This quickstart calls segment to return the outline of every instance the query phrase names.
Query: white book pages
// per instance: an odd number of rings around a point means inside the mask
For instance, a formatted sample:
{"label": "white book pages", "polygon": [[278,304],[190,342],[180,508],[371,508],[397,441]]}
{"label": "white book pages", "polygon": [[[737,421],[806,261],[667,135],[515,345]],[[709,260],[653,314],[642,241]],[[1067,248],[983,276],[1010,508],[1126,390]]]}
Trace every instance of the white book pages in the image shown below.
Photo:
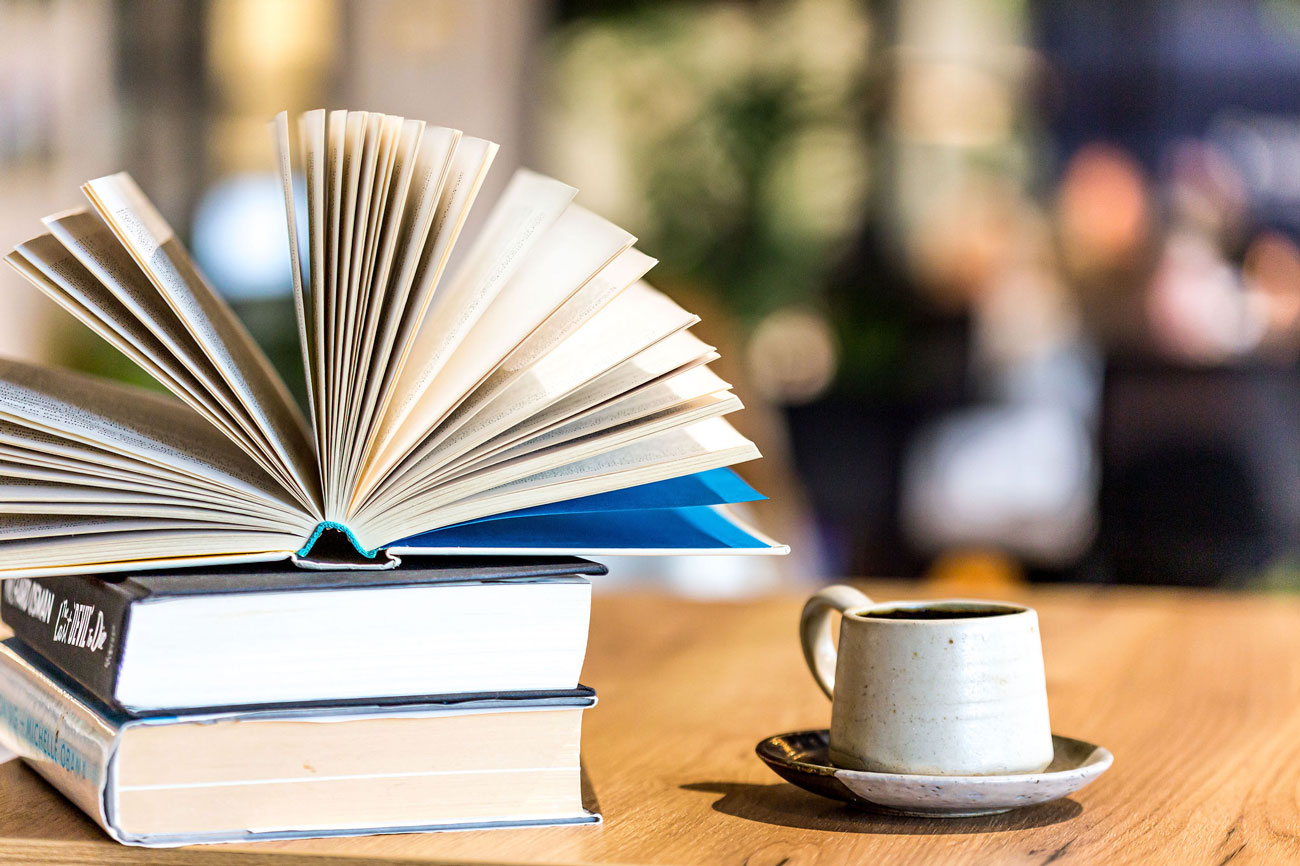
{"label": "white book pages", "polygon": [[635,415],[622,411],[588,417],[556,429],[533,440],[455,472],[445,474],[436,481],[418,487],[409,495],[417,496],[427,492],[447,493],[449,502],[470,493],[493,488],[515,478],[596,456],[670,429],[725,415],[742,408],[739,398],[723,393],[714,395],[706,395]]}
{"label": "white book pages", "polygon": [[529,415],[662,340],[695,324],[699,319],[644,282],[638,282],[620,294],[594,315],[566,340],[532,366],[488,405],[506,404],[514,416]]}
{"label": "white book pages", "polygon": [[[451,504],[425,509],[419,498],[403,503],[401,514],[387,513],[357,524],[353,529],[364,545],[381,546],[435,528],[491,515],[673,478],[743,462],[760,456],[755,446],[720,417],[684,427],[678,427],[615,450],[500,485]],[[436,502],[438,495],[435,491],[428,500]]]}
{"label": "white book pages", "polygon": [[44,235],[17,246],[5,260],[46,295],[134,362],[157,381],[215,425],[269,472],[275,474],[275,466],[265,458],[266,449],[257,445],[197,378],[170,354],[166,346],[123,305],[52,235]]}
{"label": "white book pages", "polygon": [[388,476],[370,499],[377,501],[379,492],[387,493],[401,482],[436,471],[461,453],[445,447],[452,433],[478,443],[525,419],[663,339],[692,326],[699,319],[645,282],[637,282],[623,290],[572,334],[465,419],[457,419],[429,437]]}
{"label": "white book pages", "polygon": [[[36,578],[69,574],[116,574],[126,572],[137,572],[144,569],[209,568],[289,560],[294,554],[293,549],[266,550],[220,554],[168,554],[166,533],[159,533],[163,540],[149,545],[154,555],[132,558],[129,553],[105,561],[96,550],[86,551],[75,547],[64,549],[73,551],[76,561],[58,562],[58,556],[46,558],[52,561],[43,566],[15,568],[0,568],[0,580],[19,578]],[[201,541],[187,546],[201,547]],[[28,544],[21,540],[14,547]]]}
{"label": "white book pages", "polygon": [[225,528],[217,530],[166,529],[71,535],[14,541],[0,543],[3,560],[0,578],[40,577],[43,571],[54,574],[107,572],[140,567],[159,568],[287,559],[302,540],[286,534]]}
{"label": "white book pages", "polygon": [[[458,432],[468,438],[488,438],[533,414],[654,343],[693,324],[698,319],[643,282],[626,289],[593,316],[568,339],[533,366],[462,425]],[[444,436],[434,435],[385,478],[372,495],[360,500],[364,487],[358,492],[359,507],[354,505],[352,515],[392,503],[406,487],[437,471],[458,453],[444,448]]]}
{"label": "white book pages", "polygon": [[[338,345],[335,322],[331,311],[338,307],[341,263],[341,255],[348,249],[342,227],[344,216],[345,162],[348,140],[348,111],[334,110],[327,114],[325,179],[326,189],[325,211],[328,221],[324,243],[325,269],[325,285],[320,302],[322,322],[323,357],[325,361],[321,380],[325,415],[322,420],[323,427],[328,428],[328,403],[332,389],[336,387],[335,368],[330,360]],[[332,438],[330,429],[322,431],[322,449],[319,457],[323,465],[329,463]]]}
{"label": "white book pages", "polygon": [[255,495],[287,514],[301,514],[305,524],[314,523],[288,492],[215,428],[177,400],[136,388],[61,370],[47,369],[10,360],[0,360],[0,419],[151,462],[211,484]]}
{"label": "white book pages", "polygon": [[[378,416],[382,418],[392,401],[398,376],[405,369],[416,335],[427,316],[433,297],[440,284],[450,256],[498,149],[495,143],[457,133],[440,187],[435,209],[412,276],[409,297],[401,313],[394,338],[393,361],[384,368]],[[368,452],[373,443],[367,443]]]}
{"label": "white book pages", "polygon": [[[489,464],[516,457],[600,430],[613,428],[706,398],[722,398],[731,386],[706,367],[699,367],[630,392],[564,419],[535,433],[475,454],[472,460],[460,460],[437,475],[437,481],[480,469]],[[737,400],[726,412],[738,410],[741,406]]]}
{"label": "white book pages", "polygon": [[0,511],[22,514],[64,514],[87,515],[148,516],[207,521],[258,530],[290,533],[304,540],[308,534],[293,526],[291,522],[271,520],[263,516],[244,514],[218,507],[202,500],[96,487],[47,482],[15,476],[0,478]]}
{"label": "white book pages", "polygon": [[463,137],[457,129],[433,128],[425,131],[415,165],[413,186],[420,191],[402,224],[402,243],[397,255],[400,262],[386,306],[379,316],[376,352],[371,356],[363,406],[351,450],[347,486],[351,491],[379,432],[379,424],[392,400],[395,383],[409,356],[414,337],[425,316],[448,259],[498,147],[481,139]]}
{"label": "white book pages", "polygon": [[219,424],[215,414],[221,411],[208,400],[208,395],[187,371],[168,369],[169,355],[156,338],[128,314],[125,309],[52,235],[45,234],[18,245],[5,257],[6,262],[57,304],[124,354],[180,398]]}
{"label": "white book pages", "polygon": [[[379,228],[375,221],[375,210],[382,195],[378,187],[382,182],[391,145],[389,117],[381,114],[356,112],[349,116],[359,115],[363,119],[361,150],[351,163],[356,169],[355,189],[351,190],[353,211],[351,229],[349,233],[351,248],[347,278],[341,285],[342,296],[335,314],[338,318],[338,343],[334,348],[334,362],[338,379],[337,402],[335,407],[337,431],[340,440],[335,446],[340,472],[346,460],[343,441],[348,435],[348,409],[355,358],[355,348],[360,336],[358,317],[366,279]],[[340,476],[333,481],[336,487],[341,480]]]}
{"label": "white book pages", "polygon": [[413,416],[432,420],[430,430],[510,355],[521,343],[635,241],[630,234],[582,208],[570,204],[535,243],[513,276],[507,281],[438,372],[436,387],[427,389],[413,411]]}
{"label": "white book pages", "polygon": [[226,510],[255,514],[279,520],[279,513],[256,500],[238,497],[220,488],[199,485],[184,476],[159,472],[154,474],[126,470],[0,442],[0,460],[7,466],[18,465],[12,474],[21,477],[30,470],[52,470],[71,483],[81,483],[88,478],[99,484],[119,484],[132,489],[142,487],[163,492],[173,492],[192,499],[200,499]]}
{"label": "white book pages", "polygon": [[[515,273],[465,337],[457,351],[450,356],[440,373],[438,393],[445,402],[459,402],[520,348],[527,339],[565,309],[566,303],[594,281],[605,303],[634,280],[634,276],[615,290],[613,281],[600,279],[606,268],[630,250],[635,238],[615,225],[576,205],[570,205],[541,237]],[[427,403],[420,410],[441,418],[447,409]],[[587,306],[597,306],[595,299],[587,298]],[[545,352],[540,345],[533,350],[540,356]],[[561,342],[556,333],[551,348]],[[564,325],[556,325],[554,331],[562,330]]]}
{"label": "white book pages", "polygon": [[322,477],[329,493],[323,502],[323,517],[328,520],[337,520],[337,486],[341,476],[343,428],[343,390],[345,386],[344,356],[349,338],[349,323],[345,313],[355,271],[354,259],[358,256],[357,203],[362,191],[362,173],[367,161],[365,150],[369,112],[331,112],[331,148],[338,148],[340,157],[333,158],[338,212],[336,216],[336,244],[333,254],[335,273],[331,281],[332,290],[326,304],[326,384],[324,449],[321,456]]}
{"label": "white book pages", "polygon": [[314,437],[317,429],[315,386],[314,338],[307,314],[309,306],[300,253],[298,210],[294,186],[294,162],[290,126],[287,112],[281,111],[270,125],[276,154],[276,160],[285,206],[291,269],[292,288],[309,408],[308,415]]}
{"label": "white book pages", "polygon": [[[377,381],[376,356],[391,351],[391,332],[385,345],[378,352],[376,343],[382,326],[392,321],[394,301],[389,284],[397,258],[415,258],[398,244],[410,239],[403,224],[408,211],[423,208],[431,214],[433,202],[413,202],[408,209],[408,197],[415,172],[425,124],[417,121],[402,121],[395,130],[385,177],[382,183],[382,198],[374,218],[382,224],[375,240],[375,249],[363,284],[359,307],[362,312],[349,377],[347,412],[350,445],[347,454],[344,485],[349,487],[373,422]],[[398,303],[405,303],[406,291],[394,292]]]}
{"label": "white book pages", "polygon": [[394,466],[438,420],[434,410],[426,408],[430,389],[437,389],[436,375],[521,264],[534,244],[561,215],[577,192],[575,188],[522,169],[513,178],[462,265],[447,286],[436,295],[395,384],[393,398],[379,424],[375,448],[369,458],[362,484]]}
{"label": "white book pages", "polygon": [[237,512],[207,500],[160,497],[142,494],[133,495],[90,487],[44,483],[15,477],[0,480],[0,511],[25,515],[101,515],[125,517],[154,517],[189,521],[198,520],[230,527],[291,534],[301,544],[311,533],[289,520]]}
{"label": "white book pages", "polygon": [[[536,329],[503,361],[486,386],[504,386],[559,345],[621,292],[641,279],[658,261],[633,247],[622,251],[566,301]],[[484,388],[475,389],[476,397]]]}
{"label": "white book pages", "polygon": [[[273,511],[233,499],[221,498],[204,489],[125,477],[111,478],[105,475],[79,471],[68,466],[44,465],[21,459],[21,455],[0,455],[0,480],[28,482],[38,485],[65,485],[78,488],[88,488],[87,496],[97,488],[108,491],[107,498],[117,501],[125,494],[138,495],[151,501],[158,497],[180,504],[193,503],[205,508],[212,507],[230,515],[237,522],[249,523],[253,520],[276,524],[276,528],[287,531],[299,529],[300,521],[284,519]],[[61,495],[56,489],[52,497],[61,499]]]}
{"label": "white book pages", "polygon": [[556,310],[513,351],[487,379],[462,398],[460,402],[425,440],[413,457],[417,460],[445,443],[464,440],[460,433],[467,421],[478,415],[482,408],[521,376],[526,370],[559,345],[621,292],[638,280],[656,261],[633,248],[624,250]]}
{"label": "white book pages", "polygon": [[324,353],[324,299],[328,284],[326,261],[326,234],[328,229],[327,198],[328,153],[326,143],[326,114],[324,110],[313,110],[300,115],[298,122],[299,139],[307,203],[307,231],[308,239],[307,278],[304,284],[304,323],[299,329],[307,331],[310,344],[308,354],[311,360],[313,425],[318,456],[323,453]]}
{"label": "white book pages", "polygon": [[[686,331],[671,336],[548,408],[547,412],[530,419],[531,435],[536,435],[591,414],[615,410],[640,411],[641,407],[661,407],[729,390],[733,387],[706,366],[718,357],[715,351]],[[656,351],[673,345],[680,346],[681,353],[675,357]]]}
{"label": "white book pages", "polygon": [[6,420],[0,420],[0,447],[38,455],[40,459],[56,465],[79,466],[111,477],[116,473],[183,487],[210,491],[215,501],[231,500],[246,505],[250,504],[267,509],[269,513],[279,514],[284,509],[282,505],[268,503],[264,495],[217,484],[203,477],[185,474],[164,465],[110,451],[101,446],[67,438]]}
{"label": "white book pages", "polygon": [[346,501],[349,473],[356,444],[357,379],[364,328],[371,317],[366,308],[380,240],[398,134],[401,128],[402,118],[372,113],[367,115],[356,197],[352,260],[341,311],[342,323],[336,357],[339,399],[335,409],[335,435],[338,439],[332,446],[333,458],[327,488],[326,513],[328,520],[340,515]]}
{"label": "white book pages", "polygon": [[[423,314],[442,265],[432,263],[441,244],[444,254],[455,234],[485,170],[485,149],[474,146],[482,140],[471,139],[461,148],[461,131],[442,127],[424,127],[413,155],[407,197],[387,285],[383,289],[381,301],[374,304],[375,322],[374,350],[370,355],[362,417],[371,425],[404,354],[408,337]],[[399,150],[399,163],[407,157],[405,151]]]}
{"label": "white book pages", "polygon": [[[473,518],[462,515],[474,512],[475,517],[586,495],[624,488],[743,462],[760,456],[754,444],[741,435],[724,418],[714,418],[661,431],[622,447],[516,479],[474,495],[446,510],[443,519],[452,519],[456,522]],[[489,504],[507,507],[484,511]]]}
{"label": "white book pages", "polygon": [[83,208],[46,217],[43,221],[51,233],[96,279],[132,317],[150,331],[178,364],[191,375],[223,410],[230,420],[244,435],[233,437],[248,450],[259,452],[259,460],[264,466],[272,467],[271,448],[264,432],[260,430],[217,368],[207,357],[193,336],[110,229],[96,214]]}
{"label": "white book pages", "polygon": [[[457,429],[441,446],[446,452],[460,455],[448,460],[439,474],[449,471],[602,407],[617,399],[635,397],[641,390],[712,362],[719,357],[714,350],[687,331],[679,331],[663,339],[516,424],[499,433],[480,427]],[[729,389],[730,385],[709,374],[719,385],[703,393]]]}
{"label": "white book pages", "polygon": [[[347,373],[349,377],[345,400],[350,403],[366,323],[371,319],[369,301],[376,267],[381,257],[381,239],[385,231],[393,173],[403,118],[387,115],[371,115],[367,135],[367,159],[370,154],[370,136],[375,135],[373,169],[368,164],[361,177],[369,188],[368,193],[358,204],[359,216],[365,215],[358,241],[362,254],[358,261],[358,275],[354,281],[355,292],[348,300],[347,314],[352,338],[345,344]],[[401,190],[393,203],[395,208],[403,207],[405,190]]]}
{"label": "white book pages", "polygon": [[6,542],[40,538],[50,538],[102,533],[176,529],[201,532],[229,529],[225,524],[207,522],[158,518],[95,516],[77,516],[0,513],[0,545]]}
{"label": "white book pages", "polygon": [[[346,189],[345,162],[349,139],[348,114],[345,110],[333,110],[325,116],[324,202],[323,251],[324,263],[321,298],[316,302],[321,320],[322,369],[320,378],[321,404],[317,458],[322,485],[328,485],[333,475],[334,449],[337,440],[334,418],[337,388],[337,365],[335,361],[339,339],[334,313],[339,305],[341,272],[345,270],[342,259],[350,248],[343,227]],[[329,503],[322,500],[323,512],[327,512]]]}
{"label": "white book pages", "polygon": [[320,501],[308,428],[282,381],[232,311],[200,275],[174,233],[127,174],[122,173],[90,181],[83,188],[93,205],[189,330],[270,441],[273,452],[295,484],[291,491],[305,507],[318,508]]}

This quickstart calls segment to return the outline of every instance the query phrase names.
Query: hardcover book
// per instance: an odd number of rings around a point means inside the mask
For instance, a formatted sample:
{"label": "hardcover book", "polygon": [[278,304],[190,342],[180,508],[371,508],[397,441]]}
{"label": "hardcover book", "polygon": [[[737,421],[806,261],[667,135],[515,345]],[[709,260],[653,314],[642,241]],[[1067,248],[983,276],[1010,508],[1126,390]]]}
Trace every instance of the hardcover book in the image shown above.
{"label": "hardcover book", "polygon": [[568,691],[577,688],[587,642],[591,587],[585,576],[604,574],[605,567],[582,559],[448,558],[409,559],[399,570],[349,573],[301,570],[270,564],[148,572],[110,579],[86,575],[7,579],[0,588],[0,617],[19,640],[105,705],[130,712],[244,706],[292,702],[353,702],[412,695],[473,694]]}
{"label": "hardcover book", "polygon": [[[170,227],[128,175],[116,174],[83,185],[89,207],[49,216],[43,234],[19,245],[5,258],[22,275],[150,374],[167,393],[160,393],[13,361],[0,361],[0,578],[305,558],[326,531],[345,535],[357,560],[388,564],[402,552],[784,552],[785,548],[745,525],[726,506],[759,497],[723,469],[759,454],[724,418],[741,404],[707,365],[718,355],[688,330],[698,320],[642,279],[655,260],[636,248],[633,236],[575,203],[575,188],[526,170],[516,173],[471,244],[457,243],[497,146],[454,130],[378,113],[316,110],[271,124],[284,199],[293,291],[307,390],[304,412],[229,307],[203,277]],[[644,494],[638,488],[685,478],[687,482]]]}
{"label": "hardcover book", "polygon": [[293,707],[131,715],[103,706],[13,640],[0,644],[0,743],[14,751],[121,843],[156,846],[267,839],[598,822],[599,815],[584,807],[579,750],[581,714],[596,701],[591,689],[517,696],[462,696],[325,707]]}

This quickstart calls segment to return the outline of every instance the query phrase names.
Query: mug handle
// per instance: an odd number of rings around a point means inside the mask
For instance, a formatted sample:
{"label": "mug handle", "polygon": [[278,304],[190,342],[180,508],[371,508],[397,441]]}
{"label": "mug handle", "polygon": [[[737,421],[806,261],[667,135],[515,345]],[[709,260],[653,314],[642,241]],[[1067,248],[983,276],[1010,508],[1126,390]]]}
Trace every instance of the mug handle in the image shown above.
{"label": "mug handle", "polygon": [[815,679],[827,696],[833,699],[837,653],[830,627],[831,612],[837,611],[842,614],[847,610],[868,606],[875,604],[867,595],[848,585],[838,584],[824,588],[809,598],[803,609],[800,624],[800,638],[805,659]]}

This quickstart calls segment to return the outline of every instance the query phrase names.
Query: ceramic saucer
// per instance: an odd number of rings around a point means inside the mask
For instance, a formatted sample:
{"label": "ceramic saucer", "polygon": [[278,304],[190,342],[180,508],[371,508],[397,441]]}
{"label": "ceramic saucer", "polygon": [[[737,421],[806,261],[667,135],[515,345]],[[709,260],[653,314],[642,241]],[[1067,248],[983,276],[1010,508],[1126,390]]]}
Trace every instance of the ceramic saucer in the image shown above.
{"label": "ceramic saucer", "polygon": [[827,729],[793,732],[761,740],[756,749],[758,756],[782,778],[813,793],[882,813],[923,817],[960,817],[995,814],[1059,799],[1089,784],[1111,766],[1114,757],[1107,749],[1076,739],[1053,735],[1055,756],[1051,765],[1040,773],[982,776],[940,776],[881,773],[836,768],[828,761],[828,733]]}

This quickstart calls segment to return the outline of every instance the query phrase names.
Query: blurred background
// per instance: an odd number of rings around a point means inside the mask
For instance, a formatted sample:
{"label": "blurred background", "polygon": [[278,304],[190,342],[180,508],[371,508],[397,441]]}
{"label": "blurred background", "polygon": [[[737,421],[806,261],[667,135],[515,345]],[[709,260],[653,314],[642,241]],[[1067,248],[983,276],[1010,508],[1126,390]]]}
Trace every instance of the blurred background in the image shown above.
{"label": "blurred background", "polygon": [[[618,570],[695,594],[732,594],[850,574],[1300,589],[1300,87],[1300,0],[1099,0],[1090,3],[977,0],[695,2],[370,0],[0,0],[0,242],[7,248],[36,232],[40,216],[76,204],[82,180],[126,168],[155,201],[291,380],[299,379],[283,216],[265,123],[280,109],[343,107],[384,111],[460,128],[503,144],[481,202],[492,202],[515,166],[529,165],[580,187],[580,202],[630,229],[660,262],[650,279],[704,319],[696,331],[724,353],[718,368],[749,406],[737,422],[767,456],[740,471],[773,499],[752,509],[756,522],[795,548],[787,560],[705,559]],[[6,270],[0,277],[0,352],[140,380],[128,363]]]}

